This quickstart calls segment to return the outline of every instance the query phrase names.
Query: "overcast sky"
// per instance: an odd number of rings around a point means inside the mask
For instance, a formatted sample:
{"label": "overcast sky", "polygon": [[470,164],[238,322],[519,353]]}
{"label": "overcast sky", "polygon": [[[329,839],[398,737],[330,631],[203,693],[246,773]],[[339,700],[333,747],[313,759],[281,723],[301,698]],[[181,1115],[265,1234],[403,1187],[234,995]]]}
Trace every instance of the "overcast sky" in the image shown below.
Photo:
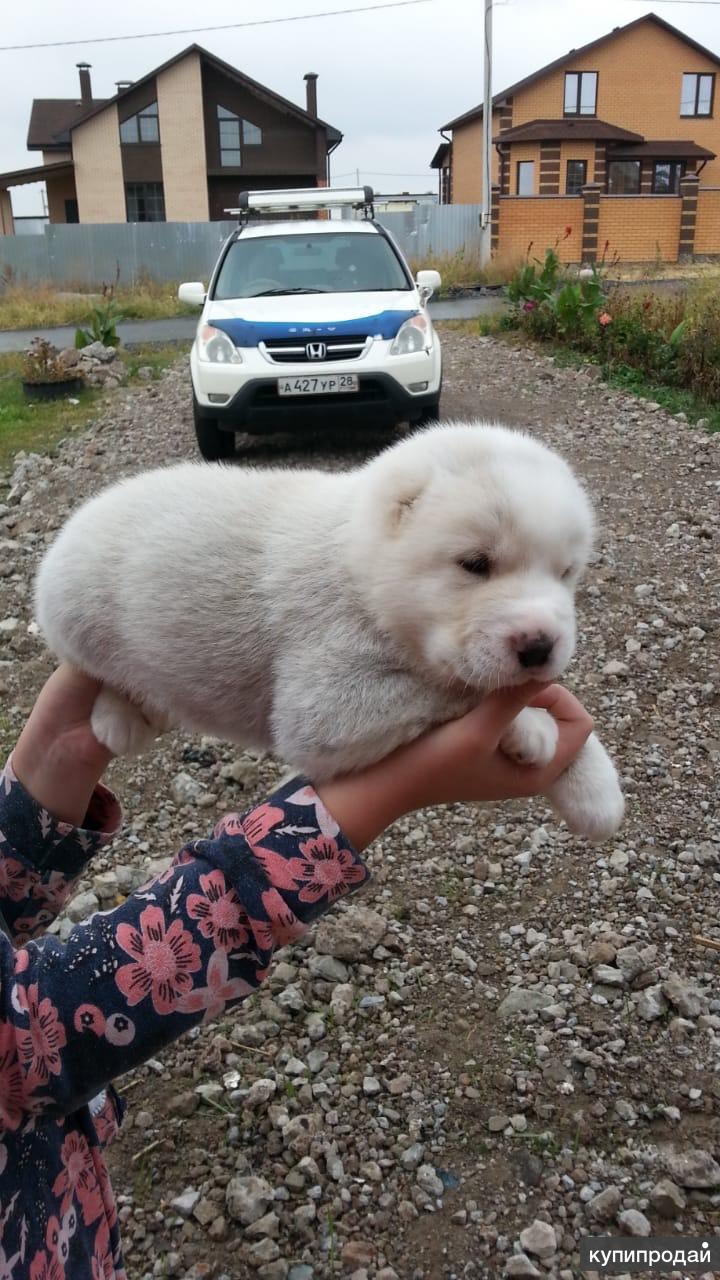
{"label": "overcast sky", "polygon": [[[137,79],[195,41],[284,96],[304,106],[304,72],[318,72],[318,107],[321,117],[342,131],[345,139],[333,157],[333,181],[346,181],[359,169],[360,179],[384,191],[434,189],[436,178],[428,163],[439,142],[438,127],[482,100],[482,0],[429,0],[412,7],[271,26],[46,49],[0,52],[0,172],[42,161],[40,153],[27,153],[25,143],[32,97],[73,97],[77,92],[76,61],[90,61],[94,95],[111,96],[117,80]],[[33,0],[33,4],[5,4],[0,44],[122,35],[216,23],[286,16],[363,4],[367,0],[251,0],[200,6],[193,0],[125,0],[122,6],[97,5],[96,0]],[[654,5],[628,0],[497,0],[494,12],[495,92],[562,54],[650,11]],[[704,44],[720,52],[720,8],[700,4],[655,4],[657,13]],[[41,213],[40,187],[28,186],[13,190],[13,204],[17,214]]]}

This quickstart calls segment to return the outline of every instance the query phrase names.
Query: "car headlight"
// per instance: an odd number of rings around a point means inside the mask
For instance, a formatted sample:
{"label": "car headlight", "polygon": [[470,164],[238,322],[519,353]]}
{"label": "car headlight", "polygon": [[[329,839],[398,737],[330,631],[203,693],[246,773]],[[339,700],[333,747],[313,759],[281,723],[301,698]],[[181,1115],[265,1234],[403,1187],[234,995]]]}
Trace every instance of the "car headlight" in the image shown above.
{"label": "car headlight", "polygon": [[238,349],[229,337],[221,330],[209,324],[204,324],[199,327],[197,335],[197,354],[200,361],[216,364],[235,363],[242,363],[242,358]]}
{"label": "car headlight", "polygon": [[430,327],[425,317],[420,314],[411,317],[401,325],[390,349],[390,355],[400,355],[416,353],[425,350],[429,350],[431,345]]}

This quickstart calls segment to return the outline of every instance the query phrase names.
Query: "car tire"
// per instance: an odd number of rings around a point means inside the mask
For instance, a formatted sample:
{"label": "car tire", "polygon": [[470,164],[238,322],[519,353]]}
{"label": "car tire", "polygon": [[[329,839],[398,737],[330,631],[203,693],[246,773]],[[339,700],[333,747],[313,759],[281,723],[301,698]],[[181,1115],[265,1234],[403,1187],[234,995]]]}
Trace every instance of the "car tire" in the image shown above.
{"label": "car tire", "polygon": [[201,417],[198,412],[197,403],[193,400],[193,415],[196,438],[201,456],[207,461],[218,461],[230,458],[235,454],[235,438],[234,433],[220,429],[215,419]]}
{"label": "car tire", "polygon": [[420,415],[412,425],[418,427],[424,427],[428,426],[432,423],[437,423],[440,419],[440,398],[438,397],[435,401],[424,407]]}

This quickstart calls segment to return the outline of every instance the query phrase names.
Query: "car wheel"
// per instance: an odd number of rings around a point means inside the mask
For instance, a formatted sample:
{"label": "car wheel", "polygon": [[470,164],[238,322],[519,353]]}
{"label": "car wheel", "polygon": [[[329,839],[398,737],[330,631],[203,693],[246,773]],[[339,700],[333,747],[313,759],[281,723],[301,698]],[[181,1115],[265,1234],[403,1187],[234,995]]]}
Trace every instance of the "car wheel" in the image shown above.
{"label": "car wheel", "polygon": [[439,397],[435,401],[424,407],[420,415],[413,424],[414,426],[425,427],[440,420],[440,400]]}
{"label": "car wheel", "polygon": [[221,430],[215,419],[204,418],[199,415],[196,402],[193,401],[193,410],[195,433],[200,453],[205,460],[216,461],[232,457],[235,450],[235,438],[232,432]]}

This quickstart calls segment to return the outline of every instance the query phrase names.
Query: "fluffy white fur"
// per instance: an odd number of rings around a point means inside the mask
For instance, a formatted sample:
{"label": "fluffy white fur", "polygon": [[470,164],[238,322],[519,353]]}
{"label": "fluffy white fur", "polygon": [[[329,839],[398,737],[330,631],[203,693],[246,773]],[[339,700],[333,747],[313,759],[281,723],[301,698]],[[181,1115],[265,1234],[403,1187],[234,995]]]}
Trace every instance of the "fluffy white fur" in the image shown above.
{"label": "fluffy white fur", "polygon": [[[106,683],[92,713],[95,734],[116,753],[142,751],[160,730],[172,724],[273,751],[317,781],[367,765],[432,726],[467,711],[487,691],[533,679],[552,679],[564,672],[575,646],[574,590],[591,548],[592,516],[586,496],[565,461],[525,434],[476,423],[438,427],[413,435],[359,469],[344,473],[227,468],[190,463],[140,475],[99,494],[74,514],[44,558],[36,587],[37,619],[53,652]],[[573,830],[597,839],[611,835],[621,823],[623,801],[613,765],[595,735],[548,797]],[[537,764],[552,758],[558,732],[544,711],[525,710],[514,723],[503,745],[509,755]],[[529,670],[519,657],[539,637],[553,643],[547,660]],[[461,566],[488,559],[487,577]]]}

